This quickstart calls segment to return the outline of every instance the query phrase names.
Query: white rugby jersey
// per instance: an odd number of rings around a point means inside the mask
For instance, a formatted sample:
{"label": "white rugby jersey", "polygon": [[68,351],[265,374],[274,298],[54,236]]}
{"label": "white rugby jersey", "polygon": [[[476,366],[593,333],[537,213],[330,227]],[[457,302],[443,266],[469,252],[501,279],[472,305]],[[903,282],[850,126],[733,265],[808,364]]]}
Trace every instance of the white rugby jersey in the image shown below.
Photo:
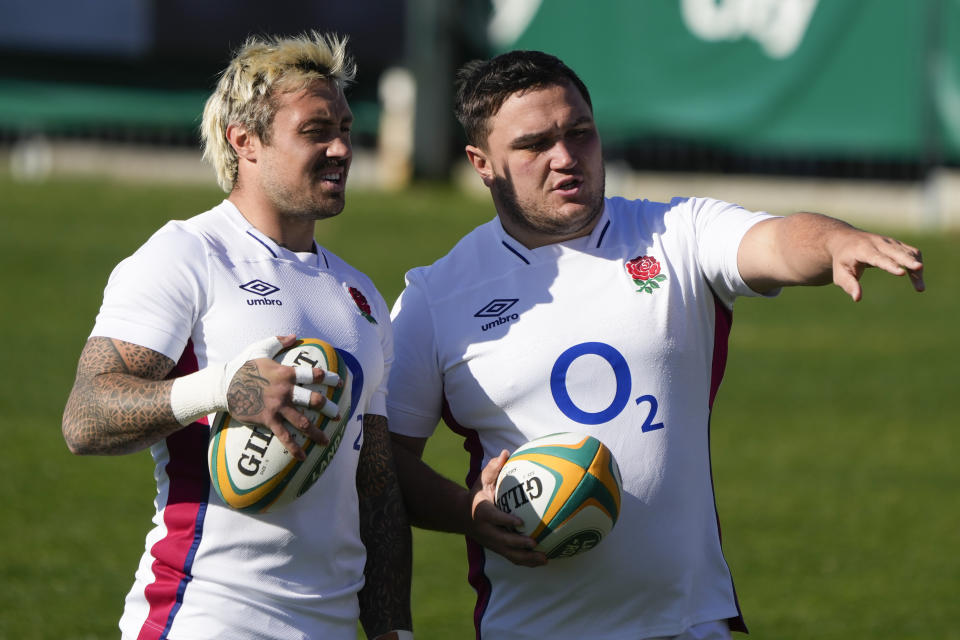
{"label": "white rugby jersey", "polygon": [[497,219],[475,229],[434,265],[409,271],[406,288],[392,310],[397,358],[390,377],[388,407],[391,431],[415,437],[431,436],[440,417],[463,438],[470,455],[468,487],[491,457],[541,435],[573,430],[596,436],[614,452],[625,484],[620,517],[611,534],[591,551],[534,569],[520,567],[468,540],[469,578],[478,595],[475,617],[478,638],[565,638],[618,639],[674,635],[696,623],[730,618],[734,627],[742,625],[729,569],[722,554],[711,474],[709,427],[711,406],[724,369],[733,300],[739,295],[755,295],[738,275],[737,248],[750,226],[771,216],[715,200],[678,198],[666,203],[611,198],[591,236],[529,250],[508,235]]}
{"label": "white rugby jersey", "polygon": [[116,338],[153,349],[179,362],[172,375],[184,375],[212,363],[229,360],[252,342],[269,336],[291,334],[322,339],[334,345],[345,357],[353,373],[353,414],[337,454],[315,485],[292,503],[267,514],[247,514],[227,508],[211,487],[207,463],[208,419],[189,425],[152,447],[157,482],[156,513],[120,625],[125,638],[155,639],[330,638],[355,639],[359,609],[356,594],[362,586],[366,553],[359,536],[356,470],[362,439],[363,413],[385,415],[385,378],[392,359],[392,340],[388,308],[370,280],[324,248],[315,245],[316,253],[291,253],[255,229],[228,200],[213,209],[188,220],[168,223],[112,272],[92,335]]}

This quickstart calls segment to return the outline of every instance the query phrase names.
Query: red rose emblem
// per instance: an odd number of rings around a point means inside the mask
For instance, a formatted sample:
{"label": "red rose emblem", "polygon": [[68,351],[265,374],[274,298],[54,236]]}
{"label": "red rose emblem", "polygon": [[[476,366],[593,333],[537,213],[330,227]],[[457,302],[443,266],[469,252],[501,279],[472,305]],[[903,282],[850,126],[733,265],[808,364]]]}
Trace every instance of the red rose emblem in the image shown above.
{"label": "red rose emblem", "polygon": [[370,307],[364,295],[357,289],[353,287],[349,287],[349,291],[353,298],[356,303],[362,312],[369,315],[371,311]]}
{"label": "red rose emblem", "polygon": [[624,266],[627,272],[634,282],[639,288],[636,290],[651,294],[657,289],[661,288],[660,284],[667,280],[667,276],[661,273],[661,266],[658,260],[651,256],[644,255],[635,258],[626,262]]}
{"label": "red rose emblem", "polygon": [[641,256],[631,260],[625,264],[626,270],[634,280],[645,281],[658,275],[661,271],[661,267],[659,263],[655,258],[647,256]]}
{"label": "red rose emblem", "polygon": [[376,320],[372,317],[371,309],[364,295],[357,289],[353,287],[348,287],[348,290],[363,316],[370,322],[376,324]]}

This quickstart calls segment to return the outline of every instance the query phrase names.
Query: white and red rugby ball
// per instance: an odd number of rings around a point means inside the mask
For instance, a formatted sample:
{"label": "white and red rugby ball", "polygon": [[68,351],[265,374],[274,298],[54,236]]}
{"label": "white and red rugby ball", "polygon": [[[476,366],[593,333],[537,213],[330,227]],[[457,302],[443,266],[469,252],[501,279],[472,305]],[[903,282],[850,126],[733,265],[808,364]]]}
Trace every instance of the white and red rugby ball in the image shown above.
{"label": "white and red rugby ball", "polygon": [[288,423],[288,429],[307,455],[302,462],[293,457],[267,427],[249,425],[236,420],[227,412],[218,412],[211,427],[208,449],[209,472],[215,492],[228,506],[242,511],[263,513],[289,503],[306,492],[319,478],[334,457],[353,412],[352,401],[352,375],[345,359],[331,344],[318,339],[299,339],[295,345],[279,352],[273,359],[286,366],[314,366],[336,374],[343,380],[343,387],[333,388],[319,384],[302,385],[325,395],[339,406],[341,418],[338,422],[310,408],[300,408],[328,437],[329,445],[319,445]]}

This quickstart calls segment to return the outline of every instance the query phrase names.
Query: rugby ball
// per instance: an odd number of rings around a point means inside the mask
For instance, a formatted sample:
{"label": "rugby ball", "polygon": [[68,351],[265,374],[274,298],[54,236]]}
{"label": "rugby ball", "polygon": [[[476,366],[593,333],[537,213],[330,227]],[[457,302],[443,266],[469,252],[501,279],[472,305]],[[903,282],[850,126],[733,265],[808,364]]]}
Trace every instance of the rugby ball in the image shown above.
{"label": "rugby ball", "polygon": [[343,357],[332,345],[317,339],[301,339],[293,346],[279,352],[273,359],[283,365],[319,367],[340,376],[344,383],[340,389],[317,384],[303,385],[314,391],[323,393],[340,408],[341,419],[337,422],[308,407],[300,410],[328,436],[329,444],[322,447],[287,422],[287,427],[306,455],[304,462],[295,459],[267,427],[249,425],[236,420],[228,412],[218,412],[211,427],[208,449],[209,470],[213,488],[224,503],[237,510],[263,513],[289,503],[306,492],[320,477],[336,453],[353,412],[351,371]]}
{"label": "rugby ball", "polygon": [[622,483],[618,466],[610,450],[593,436],[575,433],[559,433],[531,440],[513,452],[500,472],[496,487],[497,504],[500,509],[522,518],[524,525],[517,530],[537,541],[536,549],[545,553],[549,559],[569,557],[592,549],[613,529],[620,511]]}

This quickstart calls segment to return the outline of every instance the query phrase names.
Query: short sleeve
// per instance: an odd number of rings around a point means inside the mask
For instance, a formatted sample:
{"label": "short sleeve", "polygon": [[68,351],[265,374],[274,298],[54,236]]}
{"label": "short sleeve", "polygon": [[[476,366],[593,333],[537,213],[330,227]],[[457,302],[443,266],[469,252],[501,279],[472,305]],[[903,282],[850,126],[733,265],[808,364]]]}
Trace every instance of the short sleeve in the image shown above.
{"label": "short sleeve", "polygon": [[202,302],[203,284],[207,279],[206,245],[201,238],[174,223],[169,223],[155,234],[131,256],[120,262],[111,273],[104,292],[104,298],[91,335],[114,338],[139,345],[158,352],[176,361],[181,355],[190,337]]}
{"label": "short sleeve", "polygon": [[441,418],[442,400],[442,378],[439,368],[433,322],[428,303],[416,271],[407,274],[407,286],[394,305],[392,315],[395,356],[389,378],[387,407],[390,431],[403,435],[426,438],[432,434]]}
{"label": "short sleeve", "polygon": [[737,296],[759,296],[744,281],[740,274],[737,260],[740,243],[748,230],[758,222],[777,217],[765,212],[753,212],[737,205],[709,198],[692,198],[686,202],[691,209],[695,231],[698,262],[713,290],[729,308]]}

